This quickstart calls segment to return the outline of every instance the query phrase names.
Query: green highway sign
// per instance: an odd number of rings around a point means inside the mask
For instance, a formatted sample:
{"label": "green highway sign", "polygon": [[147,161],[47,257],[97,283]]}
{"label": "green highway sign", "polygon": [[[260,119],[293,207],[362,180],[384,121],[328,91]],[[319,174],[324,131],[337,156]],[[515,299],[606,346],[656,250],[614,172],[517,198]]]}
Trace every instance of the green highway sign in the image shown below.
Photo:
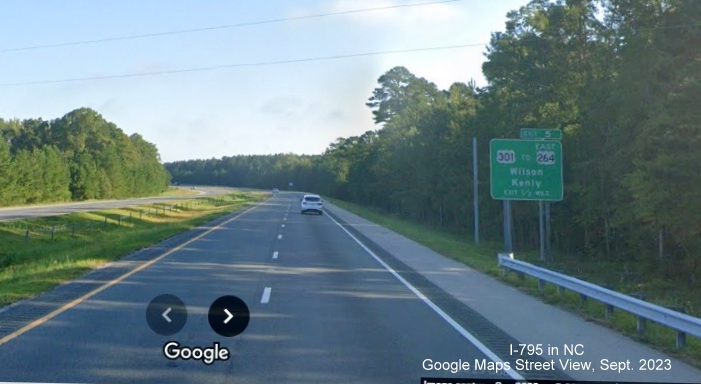
{"label": "green highway sign", "polygon": [[562,137],[562,131],[558,129],[547,129],[525,128],[520,128],[520,139],[543,139],[560,140]]}
{"label": "green highway sign", "polygon": [[563,199],[562,147],[560,141],[504,139],[492,139],[490,143],[490,159],[491,193],[492,198],[503,200],[528,200],[559,201]]}

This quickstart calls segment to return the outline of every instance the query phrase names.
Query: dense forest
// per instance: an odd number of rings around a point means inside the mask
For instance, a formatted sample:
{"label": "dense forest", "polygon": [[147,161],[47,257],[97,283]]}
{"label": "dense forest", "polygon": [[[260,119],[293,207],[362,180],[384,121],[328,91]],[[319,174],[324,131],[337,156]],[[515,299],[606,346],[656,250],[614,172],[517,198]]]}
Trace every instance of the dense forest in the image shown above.
{"label": "dense forest", "polygon": [[113,123],[108,122],[94,110],[82,108],[73,111],[60,118],[46,121],[41,119],[13,120],[0,120],[0,202],[0,206],[74,200],[116,198],[149,195],[163,191],[169,184],[170,176],[161,163],[157,148],[137,134],[127,135]]}
{"label": "dense forest", "polygon": [[[165,164],[176,181],[268,188],[287,187],[288,180],[295,182],[294,189],[313,191],[367,205],[468,234],[472,226],[472,137],[478,138],[481,232],[486,239],[502,239],[502,205],[489,196],[489,140],[495,138],[518,138],[521,126],[563,130],[565,200],[552,204],[552,226],[554,247],[564,254],[577,254],[581,258],[629,261],[645,259],[662,273],[697,283],[701,269],[701,65],[701,0],[536,0],[507,15],[505,31],[492,34],[482,69],[489,85],[480,89],[473,83],[456,83],[444,90],[398,66],[383,74],[366,105],[373,110],[376,128],[356,137],[339,138],[320,156],[239,156]],[[513,205],[515,249],[535,249],[538,240],[537,203],[516,201]]]}

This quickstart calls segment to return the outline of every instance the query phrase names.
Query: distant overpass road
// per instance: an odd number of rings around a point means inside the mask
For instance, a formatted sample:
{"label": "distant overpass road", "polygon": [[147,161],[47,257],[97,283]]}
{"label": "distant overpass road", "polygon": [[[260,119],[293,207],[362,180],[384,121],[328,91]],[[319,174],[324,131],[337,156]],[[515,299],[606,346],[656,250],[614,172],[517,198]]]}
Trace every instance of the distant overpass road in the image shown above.
{"label": "distant overpass road", "polygon": [[[414,288],[423,278],[400,267],[352,236],[331,217],[299,214],[299,194],[283,193],[215,225],[210,225],[183,242],[163,245],[152,261],[124,260],[137,269],[51,311],[48,316],[26,320],[23,326],[15,326],[11,317],[29,304],[52,305],[41,296],[0,312],[0,381],[58,382],[251,383],[416,383],[422,377],[519,378],[519,374],[476,369],[475,360],[497,362],[504,357],[503,346],[517,342],[463,305],[432,290],[429,285]],[[216,334],[210,326],[207,315],[209,307],[220,296],[234,295],[246,301],[252,315],[246,331],[230,339]],[[163,294],[175,295],[187,305],[188,317],[181,331],[171,336],[159,336],[147,326],[146,307],[153,298]],[[210,347],[216,341],[231,352],[231,359],[207,365],[197,361],[168,361],[161,350],[169,340],[188,346]],[[422,367],[428,358],[434,363],[464,361],[471,363],[470,372],[427,371]],[[539,373],[540,378],[569,378],[563,372]],[[87,274],[82,281],[95,281],[94,274]],[[464,327],[465,322],[474,325],[478,333]],[[518,314],[518,302],[510,312]],[[497,357],[493,346],[502,347]]]}
{"label": "distant overpass road", "polygon": [[0,221],[4,221],[61,215],[85,211],[94,211],[99,210],[151,204],[179,200],[221,195],[232,191],[235,189],[223,187],[198,187],[193,195],[148,197],[119,200],[98,200],[81,202],[50,204],[45,205],[14,207],[0,208]]}

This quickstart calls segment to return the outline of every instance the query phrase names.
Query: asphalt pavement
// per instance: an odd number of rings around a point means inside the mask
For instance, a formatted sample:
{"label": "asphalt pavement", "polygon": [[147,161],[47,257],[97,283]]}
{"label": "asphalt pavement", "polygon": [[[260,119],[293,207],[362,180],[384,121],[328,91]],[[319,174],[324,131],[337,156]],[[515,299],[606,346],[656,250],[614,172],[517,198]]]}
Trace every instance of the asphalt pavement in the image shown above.
{"label": "asphalt pavement", "polygon": [[[454,357],[489,359],[372,258],[336,224],[326,216],[299,214],[296,195],[284,194],[267,201],[241,216],[190,239],[188,243],[162,249],[171,253],[149,265],[144,261],[130,261],[132,269],[147,266],[87,298],[52,309],[59,312],[35,327],[17,327],[0,339],[0,380],[43,382],[140,382],[315,383],[329,381],[343,383],[371,382],[376,383],[416,382],[424,373],[422,362],[428,358],[441,362]],[[208,308],[218,297],[232,294],[246,302],[250,310],[250,324],[242,334],[229,338],[215,334],[208,322]],[[161,336],[150,329],[146,321],[146,309],[152,299],[163,294],[176,295],[187,307],[187,320],[182,330],[171,336]],[[207,365],[199,361],[167,360],[162,353],[164,345],[171,340],[187,346],[207,347],[216,342],[230,351],[232,358]],[[0,326],[11,323],[8,317],[32,300],[0,313]],[[481,372],[482,377],[492,377],[493,373]]]}
{"label": "asphalt pavement", "polygon": [[[330,205],[326,215],[299,214],[299,194],[282,193],[240,213],[233,214],[108,266],[36,298],[0,311],[0,381],[59,382],[100,382],[353,383],[418,383],[421,377],[484,378],[560,378],[627,380],[632,371],[601,373],[598,358],[633,358],[640,347],[644,356],[660,356],[630,340],[539,302],[385,229]],[[582,344],[585,354],[558,358],[596,361],[596,370],[547,369],[551,356],[526,356],[531,368],[514,369],[520,355],[508,350],[521,343],[549,345]],[[246,330],[233,337],[221,336],[210,325],[210,306],[222,296],[236,296],[245,302],[251,315]],[[181,329],[168,337],[155,332],[146,321],[150,301],[166,293],[182,300],[188,313]],[[198,360],[167,359],[163,347],[170,341],[189,347],[214,347],[216,342],[229,353],[228,359],[206,364]],[[659,382],[699,382],[700,372],[675,360],[666,375],[645,376]],[[166,306],[174,311],[157,311],[152,319],[167,328],[181,318],[174,304]],[[55,292],[68,292],[58,301]],[[227,319],[241,319],[237,311]],[[513,369],[499,370],[505,363]]]}

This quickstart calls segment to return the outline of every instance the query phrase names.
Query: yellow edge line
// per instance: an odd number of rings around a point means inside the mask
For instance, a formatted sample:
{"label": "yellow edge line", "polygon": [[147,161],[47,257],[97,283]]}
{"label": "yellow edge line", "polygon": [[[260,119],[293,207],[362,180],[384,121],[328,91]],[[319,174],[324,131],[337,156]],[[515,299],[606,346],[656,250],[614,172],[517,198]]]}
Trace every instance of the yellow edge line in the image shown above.
{"label": "yellow edge line", "polygon": [[56,309],[48,314],[1,338],[0,339],[0,346],[11,340],[44,323],[67,310],[72,308],[93,296],[118,283],[138,272],[150,266],[171,254],[196,241],[213,231],[237,219],[247,213],[260,206],[262,202],[249,208],[233,217],[176,247],[124,274],[72,301]]}

